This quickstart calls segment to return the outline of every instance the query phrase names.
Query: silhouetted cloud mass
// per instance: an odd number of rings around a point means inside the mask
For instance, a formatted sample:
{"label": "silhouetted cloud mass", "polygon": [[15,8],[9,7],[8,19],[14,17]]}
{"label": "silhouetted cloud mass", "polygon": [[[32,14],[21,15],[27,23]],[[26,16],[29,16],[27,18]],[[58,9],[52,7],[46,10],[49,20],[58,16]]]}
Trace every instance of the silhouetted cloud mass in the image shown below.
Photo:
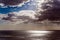
{"label": "silhouetted cloud mass", "polygon": [[28,1],[26,0],[0,0],[0,3],[4,3],[6,5],[17,5],[23,2],[24,1]]}

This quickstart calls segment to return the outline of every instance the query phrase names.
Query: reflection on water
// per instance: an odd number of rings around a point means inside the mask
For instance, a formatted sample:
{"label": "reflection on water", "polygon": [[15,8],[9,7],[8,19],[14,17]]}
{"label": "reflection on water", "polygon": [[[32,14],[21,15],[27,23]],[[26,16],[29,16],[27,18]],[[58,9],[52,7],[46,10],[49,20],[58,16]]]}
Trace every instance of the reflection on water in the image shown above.
{"label": "reflection on water", "polygon": [[0,40],[47,40],[47,39],[49,36],[49,34],[50,36],[53,31],[0,31]]}
{"label": "reflection on water", "polygon": [[0,40],[60,40],[60,31],[0,31]]}

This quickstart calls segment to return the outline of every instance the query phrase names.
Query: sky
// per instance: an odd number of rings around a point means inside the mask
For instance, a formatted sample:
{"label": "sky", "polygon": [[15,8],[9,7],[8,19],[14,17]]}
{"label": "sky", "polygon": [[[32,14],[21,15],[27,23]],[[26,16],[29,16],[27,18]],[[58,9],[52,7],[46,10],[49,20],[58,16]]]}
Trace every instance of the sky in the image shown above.
{"label": "sky", "polygon": [[[35,10],[37,9],[36,2],[35,0],[29,0],[27,1],[22,3],[18,5],[5,5],[2,3],[0,3],[0,24],[3,24],[1,23],[6,24],[11,23],[11,19],[13,22],[13,24],[17,24],[27,21],[28,23],[28,19],[30,21],[31,20],[35,20],[35,13],[36,15]],[[4,20],[6,19],[2,20],[4,18],[8,19],[9,20]],[[28,14],[27,15],[27,13],[28,13]],[[8,16],[8,14],[9,14],[9,15]],[[11,15],[13,16],[10,16]],[[36,17],[36,19],[37,19],[37,18]]]}
{"label": "sky", "polygon": [[[34,1],[30,0],[29,2],[25,2],[25,3],[21,5],[23,6],[13,6],[15,7],[11,6],[7,6],[9,5],[4,6],[0,6],[0,13],[2,14],[6,14],[10,12],[17,12],[23,10],[35,10],[36,8],[35,1],[33,0]],[[1,3],[1,5],[2,5],[2,4]]]}
{"label": "sky", "polygon": [[[52,5],[49,3],[47,2],[51,2],[52,4],[52,1],[51,0],[47,1],[49,0],[28,0],[28,1],[20,3],[19,5],[5,5],[2,3],[0,3],[0,25],[2,23],[6,24],[10,23],[17,24],[24,23],[33,22],[37,20],[38,20],[39,17],[37,17],[41,15],[40,12],[42,12],[46,10],[46,9],[51,7],[52,9]],[[47,3],[49,4],[46,4]],[[44,8],[45,8],[45,9],[44,10]]]}

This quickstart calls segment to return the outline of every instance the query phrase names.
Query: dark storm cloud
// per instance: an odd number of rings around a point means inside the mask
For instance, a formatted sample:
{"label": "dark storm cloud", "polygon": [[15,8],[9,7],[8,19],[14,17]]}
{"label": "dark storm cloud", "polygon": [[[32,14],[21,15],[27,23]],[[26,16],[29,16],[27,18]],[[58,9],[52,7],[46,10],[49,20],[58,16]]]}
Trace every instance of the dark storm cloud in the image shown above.
{"label": "dark storm cloud", "polygon": [[58,20],[59,22],[60,18],[60,1],[58,0],[52,0],[50,1],[46,0],[49,1],[45,3],[41,3],[43,4],[41,9],[46,11],[40,12],[40,14],[41,14],[39,18],[39,21],[42,21],[47,19],[51,21],[55,21],[53,20],[57,21]]}
{"label": "dark storm cloud", "polygon": [[23,2],[24,1],[28,1],[26,0],[0,0],[0,3],[4,3],[6,5],[17,5]]}

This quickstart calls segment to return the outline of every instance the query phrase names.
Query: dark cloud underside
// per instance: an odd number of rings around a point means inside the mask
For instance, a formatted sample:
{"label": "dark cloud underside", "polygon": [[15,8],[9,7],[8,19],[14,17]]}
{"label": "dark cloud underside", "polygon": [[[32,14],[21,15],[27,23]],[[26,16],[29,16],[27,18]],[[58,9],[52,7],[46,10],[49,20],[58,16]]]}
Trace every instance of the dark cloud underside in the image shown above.
{"label": "dark cloud underside", "polygon": [[26,0],[0,0],[0,3],[4,3],[6,5],[17,5],[23,2],[24,1],[28,1]]}

